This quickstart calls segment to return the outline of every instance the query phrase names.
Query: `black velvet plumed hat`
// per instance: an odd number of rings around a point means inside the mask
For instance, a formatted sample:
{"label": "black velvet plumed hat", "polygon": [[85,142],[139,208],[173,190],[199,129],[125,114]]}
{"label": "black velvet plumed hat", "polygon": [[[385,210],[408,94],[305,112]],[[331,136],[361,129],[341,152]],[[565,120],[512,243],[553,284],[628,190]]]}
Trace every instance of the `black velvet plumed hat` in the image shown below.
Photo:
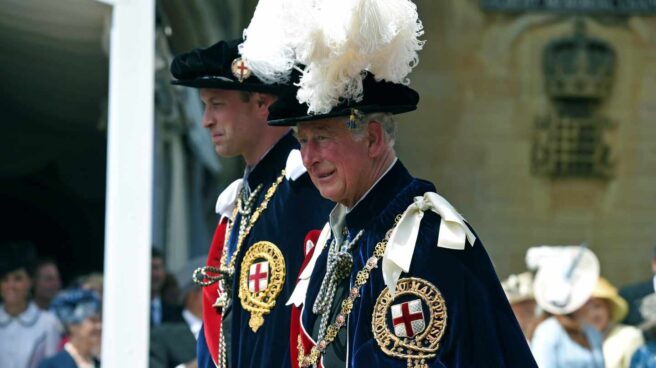
{"label": "black velvet plumed hat", "polygon": [[287,93],[283,95],[269,108],[270,112],[268,124],[274,126],[294,126],[302,122],[351,115],[354,109],[364,114],[379,112],[386,113],[398,114],[416,110],[419,99],[419,94],[411,88],[402,84],[383,81],[376,81],[373,75],[369,73],[363,80],[363,93],[361,101],[343,100],[328,112],[321,114],[308,114],[308,105],[299,103],[294,93]]}
{"label": "black velvet plumed hat", "polygon": [[193,50],[175,57],[171,65],[170,71],[174,78],[172,84],[198,88],[210,88],[279,94],[287,92],[291,87],[283,84],[265,84],[252,73],[246,60],[240,57],[237,46],[243,41],[240,39],[227,41],[221,41],[207,48]]}

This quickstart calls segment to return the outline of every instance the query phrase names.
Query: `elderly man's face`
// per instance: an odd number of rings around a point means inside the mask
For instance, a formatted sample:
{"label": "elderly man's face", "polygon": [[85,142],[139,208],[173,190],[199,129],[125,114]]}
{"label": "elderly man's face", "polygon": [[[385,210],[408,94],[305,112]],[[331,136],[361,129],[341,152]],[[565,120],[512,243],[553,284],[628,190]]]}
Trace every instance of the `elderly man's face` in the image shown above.
{"label": "elderly man's face", "polygon": [[323,197],[350,207],[354,205],[369,188],[368,174],[371,170],[372,164],[366,139],[356,139],[346,126],[346,118],[333,118],[301,123],[297,130],[297,137],[301,146],[301,153],[304,165],[307,169],[311,179]]}

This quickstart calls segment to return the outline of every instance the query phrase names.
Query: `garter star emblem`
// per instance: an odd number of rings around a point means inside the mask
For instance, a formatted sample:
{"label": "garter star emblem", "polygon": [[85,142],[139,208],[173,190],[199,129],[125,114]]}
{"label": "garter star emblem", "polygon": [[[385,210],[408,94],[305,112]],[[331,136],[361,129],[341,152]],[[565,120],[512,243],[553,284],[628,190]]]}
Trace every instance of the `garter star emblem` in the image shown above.
{"label": "garter star emblem", "polygon": [[396,297],[392,297],[387,288],[382,291],[375,304],[372,322],[372,327],[375,339],[383,352],[387,355],[395,358],[406,359],[408,367],[417,368],[423,368],[428,367],[426,361],[435,357],[442,337],[446,328],[447,314],[445,302],[440,292],[434,285],[427,281],[419,278],[405,278],[398,281]]}
{"label": "garter star emblem", "polygon": [[234,76],[238,79],[240,83],[251,76],[251,69],[247,65],[244,59],[240,58],[233,59],[231,66],[231,70]]}
{"label": "garter star emblem", "polygon": [[241,266],[239,285],[239,297],[243,308],[251,314],[249,322],[249,326],[255,333],[264,322],[264,316],[270,313],[276,303],[276,299],[281,292],[284,284],[286,271],[284,259],[282,254],[278,247],[272,243],[267,241],[261,241],[252,245],[245,254]]}

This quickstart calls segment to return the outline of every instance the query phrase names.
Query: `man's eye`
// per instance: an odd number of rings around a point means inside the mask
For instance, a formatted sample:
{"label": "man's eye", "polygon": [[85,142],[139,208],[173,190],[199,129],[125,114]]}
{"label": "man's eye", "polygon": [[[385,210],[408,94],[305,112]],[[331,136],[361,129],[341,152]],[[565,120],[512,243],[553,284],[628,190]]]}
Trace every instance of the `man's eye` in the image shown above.
{"label": "man's eye", "polygon": [[327,137],[325,136],[317,136],[316,139],[318,141],[323,141],[327,139]]}

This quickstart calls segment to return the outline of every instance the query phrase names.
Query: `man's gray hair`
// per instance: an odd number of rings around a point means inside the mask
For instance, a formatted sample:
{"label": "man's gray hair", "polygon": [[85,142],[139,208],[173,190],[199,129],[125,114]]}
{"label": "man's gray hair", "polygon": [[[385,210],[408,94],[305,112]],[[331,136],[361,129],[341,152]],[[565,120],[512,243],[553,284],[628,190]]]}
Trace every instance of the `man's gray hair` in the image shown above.
{"label": "man's gray hair", "polygon": [[375,121],[380,123],[383,129],[385,142],[391,147],[393,147],[396,139],[397,127],[396,121],[391,113],[376,112],[365,115],[361,123],[357,123],[353,128],[349,128],[356,139],[360,139],[364,136],[365,126],[370,122]]}

